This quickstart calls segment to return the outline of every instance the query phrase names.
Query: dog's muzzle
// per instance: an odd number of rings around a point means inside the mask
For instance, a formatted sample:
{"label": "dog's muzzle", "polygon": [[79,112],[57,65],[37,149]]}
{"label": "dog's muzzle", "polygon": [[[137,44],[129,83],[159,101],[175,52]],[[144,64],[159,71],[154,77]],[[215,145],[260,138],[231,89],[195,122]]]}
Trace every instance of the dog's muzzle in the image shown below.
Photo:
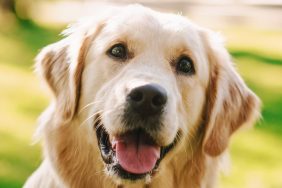
{"label": "dog's muzzle", "polygon": [[158,166],[160,162],[168,151],[171,150],[176,143],[176,138],[173,143],[167,146],[161,146],[156,139],[156,136],[162,127],[162,116],[168,99],[166,90],[157,84],[148,84],[132,89],[126,97],[125,107],[122,119],[123,132],[118,135],[110,136],[101,124],[96,129],[99,147],[104,161],[108,166],[106,167],[110,170],[114,170],[121,178],[133,180],[143,178],[148,174],[151,174]]}

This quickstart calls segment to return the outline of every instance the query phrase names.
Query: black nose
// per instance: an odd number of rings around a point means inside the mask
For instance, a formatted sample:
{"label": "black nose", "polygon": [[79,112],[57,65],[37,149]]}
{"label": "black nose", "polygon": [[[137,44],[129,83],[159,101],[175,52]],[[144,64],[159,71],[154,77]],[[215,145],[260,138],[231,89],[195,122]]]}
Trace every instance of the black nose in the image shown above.
{"label": "black nose", "polygon": [[156,84],[149,84],[135,88],[128,94],[127,99],[128,102],[130,107],[136,112],[140,114],[145,116],[157,114],[157,113],[161,113],[167,101],[167,94],[164,88]]}

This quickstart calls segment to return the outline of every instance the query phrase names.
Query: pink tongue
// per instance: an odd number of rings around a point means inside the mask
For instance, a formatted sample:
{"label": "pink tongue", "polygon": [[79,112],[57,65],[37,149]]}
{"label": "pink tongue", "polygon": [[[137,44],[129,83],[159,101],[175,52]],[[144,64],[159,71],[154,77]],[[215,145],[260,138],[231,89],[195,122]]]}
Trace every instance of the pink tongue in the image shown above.
{"label": "pink tongue", "polygon": [[149,138],[146,134],[142,133],[129,133],[125,135],[120,137],[115,138],[114,142],[116,145],[114,146],[116,150],[116,155],[120,165],[121,165],[123,169],[131,173],[137,174],[141,174],[146,173],[152,170],[160,156],[160,147],[157,146],[152,144],[151,138]]}

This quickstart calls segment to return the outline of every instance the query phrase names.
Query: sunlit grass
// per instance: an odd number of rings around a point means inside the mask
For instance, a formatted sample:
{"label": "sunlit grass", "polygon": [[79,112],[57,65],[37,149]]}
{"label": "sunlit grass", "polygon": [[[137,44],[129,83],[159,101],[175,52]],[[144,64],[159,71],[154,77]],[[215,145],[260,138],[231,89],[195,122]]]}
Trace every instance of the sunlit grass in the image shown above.
{"label": "sunlit grass", "polygon": [[267,64],[263,62],[257,61],[250,58],[242,58],[238,59],[238,68],[241,73],[245,78],[246,79],[251,80],[253,83],[273,92],[282,94],[282,89],[281,91],[282,85],[282,75],[281,77],[282,70],[282,66],[278,65]]}
{"label": "sunlit grass", "polygon": [[238,187],[247,188],[270,188],[281,187],[282,183],[282,179],[277,177],[281,176],[282,168],[282,152],[279,148],[282,146],[282,141],[280,137],[271,134],[262,130],[257,130],[256,129],[236,135],[232,140],[230,151],[231,160],[232,164],[230,169],[231,173],[226,176],[222,176],[221,188],[234,188]]}
{"label": "sunlit grass", "polygon": [[[32,141],[32,135],[36,127],[36,120],[41,111],[47,106],[48,100],[46,95],[41,88],[38,80],[33,73],[33,67],[32,69],[33,59],[37,51],[47,43],[58,38],[54,31],[48,32],[48,30],[41,29],[34,26],[27,27],[15,26],[14,30],[9,31],[2,31],[0,27],[0,115],[1,113],[0,123],[0,187],[6,188],[21,187],[26,178],[30,175],[33,170],[40,164],[41,158],[40,150],[38,145],[31,145]],[[44,37],[49,36],[46,38],[40,39],[39,36]]]}
{"label": "sunlit grass", "polygon": [[35,129],[36,119],[39,113],[47,104],[47,97],[41,91],[37,80],[33,74],[29,71],[19,69],[5,65],[0,64],[0,85],[1,89],[0,96],[0,105],[1,103],[0,112],[1,115],[0,122],[0,187],[20,187],[26,178],[39,163],[41,159],[38,146],[31,147],[32,139],[32,134]]}
{"label": "sunlit grass", "polygon": [[[239,71],[246,81],[249,86],[256,92],[263,102],[263,118],[259,124],[254,129],[234,135],[230,145],[232,163],[232,167],[229,176],[222,176],[220,183],[220,188],[278,188],[282,187],[282,126],[282,65],[281,61],[282,57],[282,31],[259,31],[251,29],[241,28],[243,29],[231,29],[223,31],[223,35],[227,36],[227,45],[234,57],[234,60]],[[32,72],[33,59],[37,53],[39,49],[45,45],[58,39],[58,31],[49,30],[34,26],[16,26],[12,32],[0,32],[0,112],[1,116],[0,121],[0,187],[21,187],[25,180],[35,169],[41,161],[39,145],[31,146],[32,140],[32,135],[36,128],[36,119],[43,110],[48,105],[48,98],[42,89],[38,80]]]}
{"label": "sunlit grass", "polygon": [[280,64],[282,64],[282,47],[281,42],[282,34],[282,28],[279,30],[273,30],[245,28],[230,28],[222,30],[222,33],[225,38],[229,48],[232,51],[237,51],[250,52],[253,54],[260,56],[260,55],[275,59],[280,60]]}
{"label": "sunlit grass", "polygon": [[229,30],[225,32],[228,37],[228,45],[234,58],[235,63],[240,73],[248,84],[256,93],[261,99],[263,104],[262,109],[262,119],[254,129],[240,133],[234,136],[230,145],[232,164],[231,173],[227,176],[222,176],[221,188],[277,188],[282,187],[282,181],[281,177],[282,171],[282,152],[281,148],[282,144],[282,112],[281,110],[282,102],[282,31],[273,32],[269,31],[239,30]]}

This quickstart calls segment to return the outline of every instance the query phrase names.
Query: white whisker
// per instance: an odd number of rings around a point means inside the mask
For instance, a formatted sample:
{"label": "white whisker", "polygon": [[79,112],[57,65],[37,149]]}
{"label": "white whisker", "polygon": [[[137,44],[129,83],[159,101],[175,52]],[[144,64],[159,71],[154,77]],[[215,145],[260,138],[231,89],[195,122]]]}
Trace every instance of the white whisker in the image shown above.
{"label": "white whisker", "polygon": [[89,107],[96,104],[104,102],[102,100],[100,101],[96,101],[89,103],[83,107],[81,109],[78,113],[79,114],[84,110]]}

